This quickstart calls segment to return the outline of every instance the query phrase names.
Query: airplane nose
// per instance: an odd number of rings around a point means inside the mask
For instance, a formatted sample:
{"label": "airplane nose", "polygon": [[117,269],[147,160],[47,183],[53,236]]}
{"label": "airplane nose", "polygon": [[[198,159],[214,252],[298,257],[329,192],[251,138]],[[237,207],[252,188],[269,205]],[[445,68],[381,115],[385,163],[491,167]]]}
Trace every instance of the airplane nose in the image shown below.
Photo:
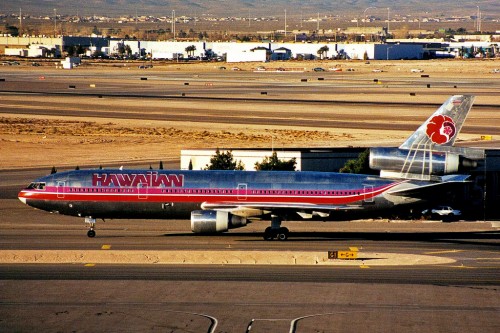
{"label": "airplane nose", "polygon": [[21,192],[18,194],[18,198],[23,204],[27,204],[26,202],[26,198],[24,196],[23,192]]}

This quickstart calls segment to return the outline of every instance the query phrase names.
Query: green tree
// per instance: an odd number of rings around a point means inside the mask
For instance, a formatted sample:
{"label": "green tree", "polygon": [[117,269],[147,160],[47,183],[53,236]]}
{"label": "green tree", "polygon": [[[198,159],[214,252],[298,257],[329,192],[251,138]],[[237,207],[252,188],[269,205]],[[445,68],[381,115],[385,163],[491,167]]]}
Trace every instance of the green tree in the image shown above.
{"label": "green tree", "polygon": [[78,45],[78,47],[76,49],[76,55],[79,56],[85,53],[85,49],[82,45]]}
{"label": "green tree", "polygon": [[[327,53],[329,50],[328,46],[324,45],[326,46],[324,46],[319,49],[318,48],[317,54],[319,55],[320,59],[326,58],[327,57]],[[324,54],[324,58],[323,56]]]}
{"label": "green tree", "polygon": [[374,174],[378,173],[374,170],[370,169],[369,164],[369,149],[366,150],[359,154],[358,158],[354,159],[348,160],[345,164],[339,171],[340,173],[344,173],[367,174]]}
{"label": "green tree", "polygon": [[190,56],[194,55],[194,51],[196,50],[196,46],[194,45],[192,45],[185,48],[186,53],[187,51],[188,56]]}
{"label": "green tree", "polygon": [[295,171],[296,167],[296,157],[289,160],[282,160],[278,159],[276,151],[275,153],[274,151],[271,157],[266,156],[261,163],[257,162],[255,164],[255,169],[258,171]]}
{"label": "green tree", "polygon": [[210,163],[206,165],[205,170],[244,170],[244,166],[240,161],[236,162],[234,159],[231,151],[226,151],[225,153],[221,153],[219,149],[217,148],[215,155],[211,156]]}
{"label": "green tree", "polygon": [[125,47],[125,51],[128,56],[129,56],[133,53],[132,52],[130,45],[126,45]]}
{"label": "green tree", "polygon": [[74,56],[76,51],[76,50],[74,45],[70,45],[67,50],[68,56]]}
{"label": "green tree", "polygon": [[7,32],[7,33],[14,37],[20,36],[19,35],[19,28],[15,26],[7,24],[6,23],[5,28]]}
{"label": "green tree", "polygon": [[117,50],[119,55],[122,56],[124,55],[125,51],[125,45],[123,43],[119,43],[118,46],[118,50]]}

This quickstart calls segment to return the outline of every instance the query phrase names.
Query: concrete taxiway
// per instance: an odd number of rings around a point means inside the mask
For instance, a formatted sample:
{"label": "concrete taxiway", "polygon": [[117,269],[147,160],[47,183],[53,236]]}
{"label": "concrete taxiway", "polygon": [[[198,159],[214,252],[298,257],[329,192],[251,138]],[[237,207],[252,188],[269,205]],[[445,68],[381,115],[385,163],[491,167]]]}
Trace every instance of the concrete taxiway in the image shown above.
{"label": "concrete taxiway", "polygon": [[[498,230],[483,222],[438,223],[371,221],[362,222],[316,223],[290,222],[291,236],[289,242],[269,242],[262,239],[263,222],[253,223],[244,229],[237,229],[223,235],[200,236],[190,233],[188,221],[137,221],[129,220],[100,223],[97,238],[86,238],[83,222],[76,218],[55,215],[30,209],[15,199],[1,199],[0,255],[4,263],[0,265],[0,328],[5,331],[125,331],[222,332],[360,332],[369,324],[371,332],[402,332],[417,329],[432,332],[454,332],[458,327],[473,332],[496,332],[498,328],[500,270]],[[294,263],[275,265],[265,261],[277,253],[325,255],[330,250],[346,250],[350,245],[361,249],[360,260],[338,261],[333,265]],[[236,254],[258,254],[263,262],[218,262],[199,260],[198,264],[156,261],[164,254],[181,253],[202,258],[234,259]],[[114,254],[140,256],[139,260],[125,263],[117,260]],[[44,258],[48,253],[60,259],[59,263],[49,263]],[[397,265],[388,265],[378,256],[384,256],[385,260],[397,259]],[[36,260],[22,262],[26,253]],[[102,260],[111,255],[111,261]]]}

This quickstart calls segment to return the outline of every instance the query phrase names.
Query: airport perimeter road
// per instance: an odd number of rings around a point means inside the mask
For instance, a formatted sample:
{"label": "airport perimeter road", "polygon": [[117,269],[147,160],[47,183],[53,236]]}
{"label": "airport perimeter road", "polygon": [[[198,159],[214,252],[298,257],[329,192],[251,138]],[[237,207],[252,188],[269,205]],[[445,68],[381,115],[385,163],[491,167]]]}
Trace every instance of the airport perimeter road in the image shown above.
{"label": "airport perimeter road", "polygon": [[247,227],[216,236],[196,236],[189,231],[189,221],[111,221],[98,224],[98,236],[93,239],[86,238],[84,225],[79,219],[40,212],[23,205],[15,199],[0,200],[0,250],[28,250],[41,253],[45,250],[55,250],[62,255],[68,250],[95,251],[152,251],[191,250],[194,256],[206,250],[216,250],[225,253],[236,250],[265,252],[276,251],[299,253],[313,251],[345,250],[350,246],[358,246],[362,252],[403,254],[450,258],[455,261],[447,264],[378,266],[368,258],[352,266],[254,265],[134,265],[104,264],[97,262],[65,264],[0,264],[0,331],[119,331],[226,332],[344,332],[455,332],[459,329],[471,332],[497,332],[500,324],[497,314],[500,310],[500,241],[498,231],[488,223],[391,223],[385,222],[325,223],[289,223],[292,234],[289,242],[268,242],[261,239],[265,222],[253,223]]}

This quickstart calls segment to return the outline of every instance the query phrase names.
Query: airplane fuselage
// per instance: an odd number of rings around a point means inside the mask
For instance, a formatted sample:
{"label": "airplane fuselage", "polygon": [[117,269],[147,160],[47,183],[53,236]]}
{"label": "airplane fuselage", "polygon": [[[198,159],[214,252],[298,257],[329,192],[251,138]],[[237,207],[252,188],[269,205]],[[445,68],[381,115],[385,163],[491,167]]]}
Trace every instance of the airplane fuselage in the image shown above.
{"label": "airplane fuselage", "polygon": [[37,180],[19,194],[20,200],[33,207],[66,215],[79,216],[90,216],[96,218],[188,218],[191,211],[212,205],[221,206],[230,206],[263,207],[263,212],[266,206],[275,207],[283,204],[283,212],[289,207],[301,210],[313,210],[318,206],[324,208],[330,206],[332,210],[345,209],[383,209],[393,205],[383,197],[384,192],[402,183],[401,180],[384,179],[375,176],[317,172],[273,172],[157,170],[81,170],[53,174]]}

